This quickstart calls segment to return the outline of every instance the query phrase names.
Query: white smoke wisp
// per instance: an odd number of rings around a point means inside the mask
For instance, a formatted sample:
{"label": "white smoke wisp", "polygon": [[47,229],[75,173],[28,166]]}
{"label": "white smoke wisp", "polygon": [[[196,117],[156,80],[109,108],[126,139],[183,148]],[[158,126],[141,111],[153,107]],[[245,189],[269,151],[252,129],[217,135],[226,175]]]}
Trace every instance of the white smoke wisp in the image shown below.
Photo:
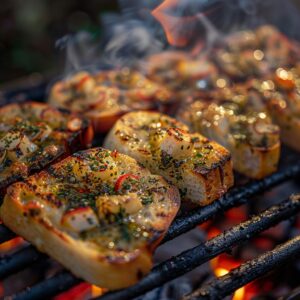
{"label": "white smoke wisp", "polygon": [[65,74],[68,75],[79,71],[84,69],[92,71],[96,69],[99,62],[101,53],[100,46],[90,33],[84,31],[80,31],[74,35],[67,35],[60,39],[56,43],[56,47],[65,52]]}
{"label": "white smoke wisp", "polygon": [[162,48],[162,44],[155,37],[151,31],[141,20],[128,20],[121,22],[116,23],[109,28],[110,36],[108,41],[105,46],[102,59],[107,63],[114,66],[129,66],[134,64],[145,56],[152,54],[161,50]]}
{"label": "white smoke wisp", "polygon": [[[239,30],[250,29],[265,23],[276,25],[280,30],[292,37],[300,39],[299,24],[300,20],[298,11],[289,1],[275,0],[178,0],[119,0],[121,13],[102,14],[101,17],[103,37],[96,39],[90,34],[86,32],[80,32],[74,35],[69,35],[58,40],[56,46],[64,50],[66,58],[65,74],[71,74],[80,70],[96,71],[105,67],[113,67],[131,66],[141,62],[149,55],[167,50],[180,50],[195,56],[205,56],[215,44],[224,40],[228,34]],[[188,41],[178,46],[169,44],[161,22],[151,13],[161,6],[160,14],[172,21],[171,28],[175,38],[183,36]],[[184,20],[193,20],[185,24]]]}

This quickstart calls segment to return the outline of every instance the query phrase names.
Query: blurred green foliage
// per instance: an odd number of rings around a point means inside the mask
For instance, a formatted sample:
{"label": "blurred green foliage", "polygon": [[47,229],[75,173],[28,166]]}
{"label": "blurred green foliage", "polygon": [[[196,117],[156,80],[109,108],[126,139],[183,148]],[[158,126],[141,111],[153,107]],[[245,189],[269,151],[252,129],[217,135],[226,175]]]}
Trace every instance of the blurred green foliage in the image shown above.
{"label": "blurred green foliage", "polygon": [[9,81],[14,79],[31,73],[38,72],[52,71],[57,69],[63,65],[62,57],[55,48],[55,43],[58,39],[67,34],[74,33],[80,30],[86,30],[92,33],[99,34],[100,32],[99,17],[101,13],[109,11],[118,11],[117,0],[91,0],[87,1],[73,0],[54,1],[48,0],[2,0],[0,7],[0,64],[1,68],[0,77],[0,82]]}

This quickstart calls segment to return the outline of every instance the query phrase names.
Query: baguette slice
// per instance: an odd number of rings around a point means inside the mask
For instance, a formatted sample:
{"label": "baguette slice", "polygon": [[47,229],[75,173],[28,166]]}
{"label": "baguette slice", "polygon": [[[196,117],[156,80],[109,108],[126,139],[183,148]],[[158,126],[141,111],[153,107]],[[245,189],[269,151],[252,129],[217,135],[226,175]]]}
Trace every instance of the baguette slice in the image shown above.
{"label": "baguette slice", "polygon": [[123,288],[135,283],[144,275],[149,272],[152,266],[152,253],[162,238],[176,214],[180,204],[180,199],[178,190],[166,182],[162,177],[152,174],[146,169],[142,167],[133,159],[125,155],[100,148],[96,148],[77,153],[22,182],[15,183],[9,187],[0,210],[0,216],[5,225],[35,245],[40,251],[45,252],[57,260],[76,275],[96,285],[113,290]]}
{"label": "baguette slice", "polygon": [[25,178],[30,174],[40,170],[51,163],[68,155],[78,150],[83,149],[89,146],[93,138],[93,130],[88,121],[78,116],[67,111],[61,111],[44,103],[32,102],[27,102],[20,104],[11,104],[0,108],[0,193],[4,194],[7,186],[12,183]]}
{"label": "baguette slice", "polygon": [[299,89],[300,71],[299,66],[294,68],[278,68],[274,74],[268,78],[264,78],[264,80],[252,80],[250,87],[259,93],[259,94],[275,124],[276,124],[280,127],[281,139],[285,144],[298,151],[300,151],[300,98]]}
{"label": "baguette slice", "polygon": [[219,104],[202,101],[195,101],[189,105],[185,105],[179,114],[179,118],[189,125],[190,128],[218,142],[229,150],[232,155],[234,169],[240,173],[252,178],[259,179],[264,177],[276,171],[279,159],[280,153],[279,126],[273,124],[268,116],[264,113],[252,112],[247,114],[239,112],[239,107],[232,102],[226,104]]}
{"label": "baguette slice", "polygon": [[243,114],[239,113],[236,106],[232,103],[228,106],[225,105],[201,101],[196,101],[188,106],[179,113],[179,118],[183,120],[192,129],[216,141],[225,147],[231,152],[233,160],[233,166],[236,171],[251,178],[260,179],[276,171],[279,159],[280,151],[279,130],[278,126],[274,125],[265,113],[256,113],[252,112],[251,115]]}
{"label": "baguette slice", "polygon": [[214,142],[211,142],[199,134],[191,134],[188,130],[187,126],[165,115],[158,113],[141,111],[129,113],[125,115],[117,122],[108,135],[105,141],[105,146],[111,149],[115,149],[132,157],[155,173],[163,176],[169,181],[179,188],[183,197],[199,205],[207,205],[221,196],[233,185],[233,177],[230,153],[226,149]]}
{"label": "baguette slice", "polygon": [[170,91],[162,85],[151,80],[146,77],[139,72],[126,68],[118,70],[103,71],[93,75],[87,72],[79,72],[67,79],[56,82],[51,89],[49,97],[49,103],[57,107],[70,109],[87,117],[92,123],[96,132],[101,133],[107,132],[120,117],[127,112],[140,109],[154,109],[158,108],[165,109],[172,99],[172,95]]}
{"label": "baguette slice", "polygon": [[[281,139],[283,143],[296,150],[300,151],[300,98],[299,94],[295,93],[291,93],[288,97],[276,93],[271,97],[267,103],[268,110],[274,121],[280,128],[281,135]],[[294,111],[293,104],[299,105],[298,106],[297,112]]]}

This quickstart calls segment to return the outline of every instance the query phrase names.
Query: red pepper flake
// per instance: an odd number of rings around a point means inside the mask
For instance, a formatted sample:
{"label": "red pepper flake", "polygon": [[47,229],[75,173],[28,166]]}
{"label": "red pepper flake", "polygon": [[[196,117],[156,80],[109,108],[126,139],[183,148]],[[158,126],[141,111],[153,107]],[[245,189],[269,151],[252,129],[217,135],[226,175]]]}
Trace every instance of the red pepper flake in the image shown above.
{"label": "red pepper flake", "polygon": [[80,188],[76,190],[80,193],[89,193],[89,190],[84,188]]}
{"label": "red pepper flake", "polygon": [[119,152],[117,150],[113,150],[111,153],[111,157],[116,158],[117,157]]}
{"label": "red pepper flake", "polygon": [[130,173],[126,173],[128,174],[124,174],[120,176],[117,180],[115,184],[115,191],[118,192],[121,188],[124,182],[129,178],[131,178],[137,180],[139,179],[139,176],[134,175]]}

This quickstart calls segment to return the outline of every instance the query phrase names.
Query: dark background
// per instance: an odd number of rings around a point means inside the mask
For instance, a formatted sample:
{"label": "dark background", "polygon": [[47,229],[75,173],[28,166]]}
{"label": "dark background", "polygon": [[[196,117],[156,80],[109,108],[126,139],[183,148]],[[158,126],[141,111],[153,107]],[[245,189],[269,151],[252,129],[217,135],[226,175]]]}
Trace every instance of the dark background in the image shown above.
{"label": "dark background", "polygon": [[58,68],[59,51],[55,47],[55,41],[66,34],[74,33],[80,30],[86,30],[96,35],[102,34],[100,33],[99,19],[100,13],[118,10],[117,0],[87,0],[83,1],[65,0],[60,1],[46,0],[1,0],[0,7],[0,83],[30,74],[34,72],[50,72]]}
{"label": "dark background", "polygon": [[[46,0],[1,0],[0,7],[0,83],[8,82],[27,75],[37,73],[56,73],[60,71],[64,63],[61,52],[55,46],[55,42],[64,35],[77,32],[80,30],[86,30],[96,36],[101,34],[101,28],[99,24],[100,15],[107,12],[119,12],[117,0],[64,0],[60,1]],[[280,4],[284,7],[286,2],[285,0],[279,0]],[[300,7],[300,0],[294,0],[298,7]]]}

